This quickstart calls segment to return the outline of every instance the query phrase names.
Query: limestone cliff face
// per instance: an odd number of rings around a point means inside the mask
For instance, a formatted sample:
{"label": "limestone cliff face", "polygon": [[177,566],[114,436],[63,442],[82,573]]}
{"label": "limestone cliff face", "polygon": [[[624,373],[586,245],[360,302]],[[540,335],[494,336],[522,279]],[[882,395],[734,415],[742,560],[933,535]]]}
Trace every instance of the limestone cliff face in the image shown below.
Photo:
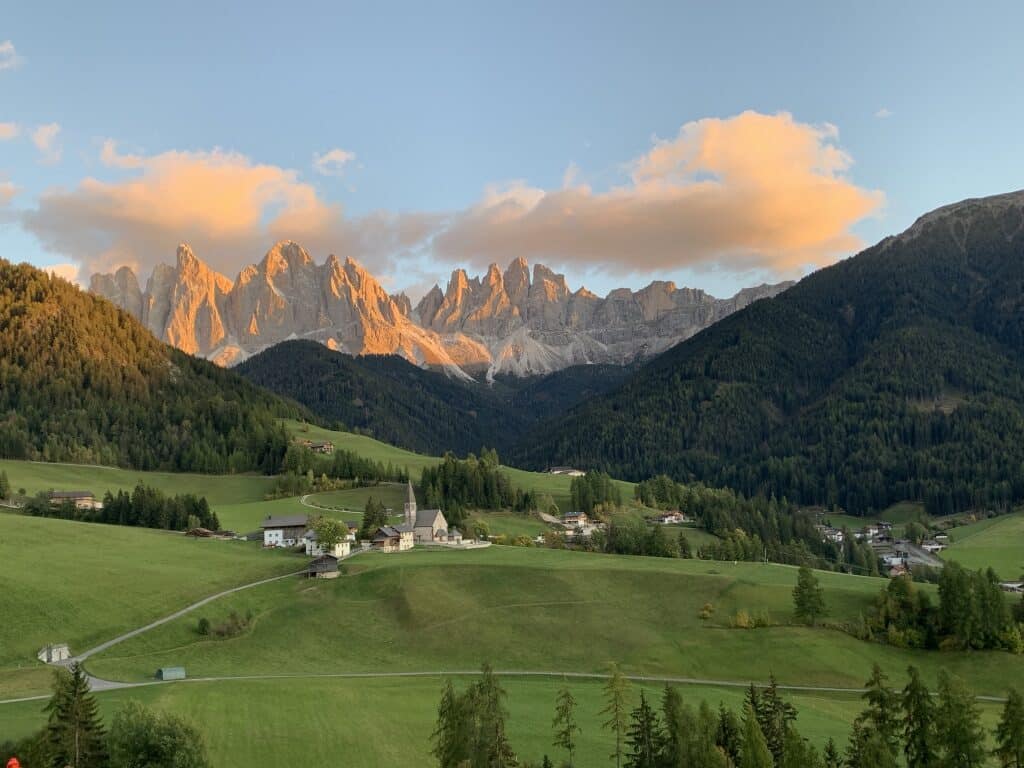
{"label": "limestone cliff face", "polygon": [[445,369],[457,377],[475,373],[527,375],[550,372],[573,364],[627,362],[659,353],[752,301],[780,293],[788,284],[745,289],[729,299],[719,300],[700,291],[657,280],[641,290],[616,289],[603,299],[583,288],[571,292],[563,276],[538,263],[531,274],[525,259],[515,259],[504,272],[493,264],[483,277],[471,277],[463,270],[454,270],[444,291],[436,285],[413,307],[404,293],[392,296],[357,262],[332,256],[319,266],[299,244],[287,240],[273,246],[261,261],[242,270],[233,282],[201,262],[187,245],[179,246],[175,266],[157,265],[142,292],[136,276],[128,267],[92,277],[90,289],[141,319],[155,335],[185,351],[230,366],[271,345],[293,338],[310,338],[348,354],[399,354],[418,364]]}

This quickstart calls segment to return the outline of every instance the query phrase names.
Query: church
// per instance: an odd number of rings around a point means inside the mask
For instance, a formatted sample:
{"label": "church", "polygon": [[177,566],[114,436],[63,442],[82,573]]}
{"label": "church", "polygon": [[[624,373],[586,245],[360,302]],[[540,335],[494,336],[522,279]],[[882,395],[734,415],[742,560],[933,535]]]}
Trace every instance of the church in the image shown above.
{"label": "church", "polygon": [[447,522],[442,511],[437,509],[427,510],[418,510],[413,487],[410,480],[407,485],[407,499],[404,505],[404,524],[402,528],[413,531],[415,543],[453,543],[461,541],[461,535],[456,529],[449,532]]}

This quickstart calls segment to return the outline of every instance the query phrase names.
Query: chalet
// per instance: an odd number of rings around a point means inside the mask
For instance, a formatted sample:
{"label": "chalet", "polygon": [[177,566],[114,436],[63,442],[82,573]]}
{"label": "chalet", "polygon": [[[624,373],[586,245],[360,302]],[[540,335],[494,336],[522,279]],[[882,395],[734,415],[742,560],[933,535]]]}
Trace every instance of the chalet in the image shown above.
{"label": "chalet", "polygon": [[882,558],[883,565],[889,568],[901,565],[905,566],[907,559],[907,554],[904,552],[896,552],[896,553],[884,555]]}
{"label": "chalet", "polygon": [[348,532],[347,535],[347,540],[350,542],[356,542],[358,532],[360,527],[358,522],[350,520],[348,521],[343,521],[346,526]]}
{"label": "chalet", "polygon": [[339,573],[338,558],[327,554],[318,557],[310,562],[306,572],[307,578],[328,579],[338,578]]}
{"label": "chalet", "polygon": [[303,535],[308,529],[308,516],[304,515],[294,516],[268,516],[261,523],[261,528],[263,532],[263,546],[268,547],[292,547],[301,543]]}
{"label": "chalet", "polygon": [[438,509],[418,510],[411,480],[407,484],[407,499],[404,505],[404,523],[403,528],[408,528],[413,531],[415,541],[421,543],[448,543],[448,524],[442,512]]}
{"label": "chalet", "polygon": [[945,545],[935,540],[927,540],[921,543],[921,548],[926,551],[933,554],[941,551],[945,549]]}
{"label": "chalet", "polygon": [[586,474],[584,471],[571,467],[558,466],[556,467],[551,467],[546,471],[550,474],[557,475],[564,475],[574,477],[584,476]]}
{"label": "chalet", "polygon": [[690,522],[690,518],[681,512],[677,511],[669,511],[656,516],[655,521],[660,524],[667,525],[682,524]]}
{"label": "chalet", "polygon": [[317,532],[313,529],[307,529],[303,535],[302,540],[305,550],[306,555],[318,558],[325,555],[332,556],[336,559],[346,557],[350,554],[351,542],[348,538],[335,544],[332,549],[326,549],[318,543],[318,539]]}
{"label": "chalet", "polygon": [[836,543],[842,543],[844,540],[844,534],[842,530],[828,525],[818,524],[815,527],[819,534],[822,541],[830,541]]}
{"label": "chalet", "polygon": [[57,644],[50,644],[42,648],[37,654],[37,658],[44,663],[50,664],[65,661],[70,659],[71,655],[68,644],[63,643]]}
{"label": "chalet", "polygon": [[1016,581],[1011,582],[1001,582],[1000,587],[1003,591],[1013,593],[1020,593],[1024,592],[1024,582]]}
{"label": "chalet", "polygon": [[66,503],[71,503],[78,509],[83,510],[102,509],[102,502],[96,499],[93,493],[88,491],[50,491],[48,494],[48,499],[51,506],[61,506]]}
{"label": "chalet", "polygon": [[569,528],[573,528],[582,526],[586,526],[589,522],[588,516],[583,512],[570,512],[563,515],[561,521],[563,525]]}
{"label": "chalet", "polygon": [[300,444],[315,453],[326,455],[331,455],[334,451],[334,447],[332,441],[313,441],[306,439],[300,441]]}
{"label": "chalet", "polygon": [[371,539],[373,548],[386,553],[405,551],[414,548],[414,534],[412,529],[402,524],[402,526],[384,526],[377,529]]}

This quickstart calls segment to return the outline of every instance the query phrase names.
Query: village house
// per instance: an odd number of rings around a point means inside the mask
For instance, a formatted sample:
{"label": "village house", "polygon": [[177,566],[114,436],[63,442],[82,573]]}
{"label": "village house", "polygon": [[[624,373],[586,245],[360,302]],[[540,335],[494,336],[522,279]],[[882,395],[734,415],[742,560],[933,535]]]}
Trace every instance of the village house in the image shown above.
{"label": "village house", "polygon": [[562,516],[561,523],[568,528],[574,528],[582,526],[586,526],[589,522],[588,516],[583,512],[568,512]]}
{"label": "village house", "polygon": [[1010,582],[1000,582],[1000,588],[1005,592],[1016,593],[1020,593],[1024,592],[1024,582],[1016,581]]}
{"label": "village house", "polygon": [[551,467],[546,471],[550,474],[557,475],[564,475],[574,477],[580,477],[586,474],[584,471],[571,467],[557,466],[559,467]]}
{"label": "village house", "polygon": [[373,548],[385,553],[389,553],[405,551],[414,548],[414,535],[412,529],[404,526],[384,526],[377,529],[371,539]]}
{"label": "village house", "polygon": [[102,509],[102,502],[96,499],[93,493],[88,491],[75,491],[50,491],[48,494],[48,499],[51,506],[60,506],[66,503],[72,503],[77,509],[82,510]]}
{"label": "village house", "polygon": [[834,527],[828,525],[818,524],[815,527],[821,537],[822,541],[830,541],[836,543],[842,543],[844,540],[844,536],[843,531]]}
{"label": "village house", "polygon": [[667,525],[682,524],[691,522],[690,518],[680,511],[669,511],[658,515],[655,517],[655,521],[660,524]]}
{"label": "village house", "polygon": [[44,663],[50,664],[65,661],[71,659],[71,653],[68,644],[63,643],[45,645],[37,654],[37,658]]}
{"label": "village house", "polygon": [[262,521],[260,526],[263,532],[263,547],[294,547],[300,543],[304,534],[308,529],[308,516],[304,515],[294,516],[269,516]]}
{"label": "village house", "polygon": [[941,551],[945,549],[945,545],[934,540],[927,540],[921,543],[921,548],[928,552],[933,554]]}
{"label": "village house", "polygon": [[332,549],[326,549],[318,543],[318,537],[317,532],[313,529],[308,529],[303,535],[302,540],[305,550],[306,555],[314,557],[320,557],[325,555],[329,555],[335,558],[343,558],[349,556],[351,549],[351,541],[347,536],[344,540],[337,542]]}
{"label": "village house", "polygon": [[332,441],[313,441],[306,439],[300,441],[300,444],[315,453],[326,455],[331,455],[334,451],[334,447]]}
{"label": "village house", "polygon": [[308,578],[329,579],[337,578],[339,574],[338,558],[328,554],[324,554],[311,561],[307,569],[306,574]]}

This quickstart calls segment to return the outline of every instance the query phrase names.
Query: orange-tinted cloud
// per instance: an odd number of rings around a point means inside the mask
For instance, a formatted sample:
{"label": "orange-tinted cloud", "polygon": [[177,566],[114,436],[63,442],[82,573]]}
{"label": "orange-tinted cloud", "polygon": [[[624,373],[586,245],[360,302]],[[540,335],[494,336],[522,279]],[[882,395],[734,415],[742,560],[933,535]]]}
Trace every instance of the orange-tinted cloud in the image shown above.
{"label": "orange-tinted cloud", "polygon": [[629,183],[600,193],[577,181],[577,172],[567,173],[562,189],[545,191],[518,183],[488,190],[479,204],[453,217],[447,228],[434,239],[435,253],[454,262],[505,262],[518,256],[621,272],[652,271],[683,267],[768,270],[780,275],[795,275],[807,267],[826,264],[862,245],[849,228],[882,206],[883,194],[856,186],[844,176],[853,161],[837,144],[838,132],[832,125],[815,126],[797,122],[787,112],[773,115],[745,112],[729,119],[705,119],[685,124],[674,139],[656,141],[649,152],[628,164]]}
{"label": "orange-tinted cloud", "polygon": [[277,239],[294,239],[322,258],[328,252],[359,257],[380,268],[385,257],[424,238],[432,228],[431,217],[411,215],[396,217],[376,213],[356,220],[346,220],[340,205],[321,201],[313,187],[299,180],[296,171],[253,162],[241,154],[216,149],[204,152],[171,151],[151,156],[118,153],[115,143],[106,141],[100,155],[105,166],[130,172],[124,180],[108,182],[86,177],[74,190],[51,190],[43,194],[36,209],[22,212],[23,225],[40,239],[49,250],[70,256],[91,271],[130,264],[147,274],[153,264],[173,258],[177,242],[188,241],[200,257],[232,278],[241,266],[253,262]]}
{"label": "orange-tinted cloud", "polygon": [[10,181],[0,180],[0,208],[5,207],[13,198],[17,194],[18,190],[17,186]]}
{"label": "orange-tinted cloud", "polygon": [[16,138],[20,132],[19,126],[13,122],[0,122],[0,141]]}
{"label": "orange-tinted cloud", "polygon": [[41,162],[48,164],[54,164],[60,161],[62,154],[62,149],[58,141],[58,136],[62,127],[57,123],[50,123],[38,126],[31,134],[31,140],[41,155]]}

